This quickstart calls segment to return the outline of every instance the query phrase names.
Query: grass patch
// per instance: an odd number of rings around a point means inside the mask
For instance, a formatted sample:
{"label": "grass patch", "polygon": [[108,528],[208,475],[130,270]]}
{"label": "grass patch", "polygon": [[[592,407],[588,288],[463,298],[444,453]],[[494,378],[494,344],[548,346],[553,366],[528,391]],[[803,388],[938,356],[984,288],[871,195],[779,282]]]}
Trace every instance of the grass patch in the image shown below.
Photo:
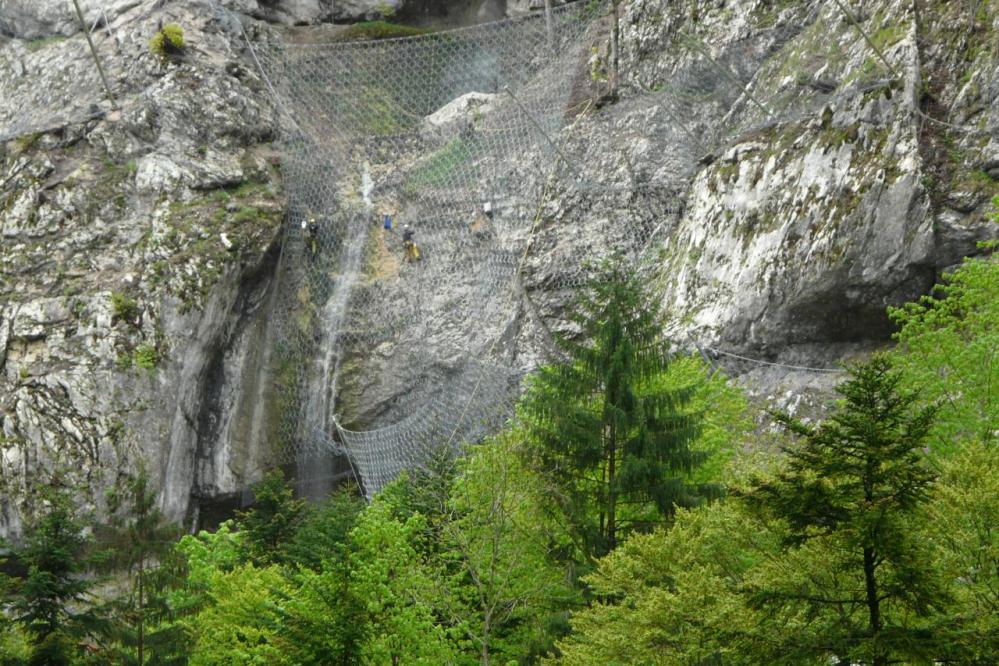
{"label": "grass patch", "polygon": [[250,206],[239,208],[239,210],[232,217],[233,222],[242,223],[252,222],[261,219],[262,213],[258,208]]}
{"label": "grass patch", "polygon": [[354,24],[339,35],[338,40],[343,41],[364,41],[411,37],[423,35],[432,32],[431,30],[382,21],[367,21]]}
{"label": "grass patch", "polygon": [[883,50],[902,40],[905,36],[907,32],[907,28],[903,25],[899,24],[893,24],[880,29],[871,36],[871,39],[878,48]]}
{"label": "grass patch", "polygon": [[999,182],[991,177],[987,172],[980,170],[967,172],[962,176],[956,178],[953,184],[953,190],[968,192],[989,197],[990,199],[999,193]]}
{"label": "grass patch", "polygon": [[24,45],[29,52],[34,52],[42,49],[50,45],[65,41],[67,37],[60,35],[52,35],[28,41]]}
{"label": "grass patch", "polygon": [[39,132],[20,136],[12,140],[13,153],[13,157],[18,157],[28,152],[36,145],[43,135],[45,133]]}
{"label": "grass patch", "polygon": [[358,121],[365,132],[383,136],[403,133],[414,122],[406,116],[400,104],[388,90],[375,86],[365,86],[359,97],[360,106],[364,111]]}
{"label": "grass patch", "polygon": [[154,370],[160,360],[159,353],[155,346],[150,344],[144,344],[137,347],[134,352],[134,365],[145,370]]}
{"label": "grass patch", "polygon": [[457,137],[427,158],[423,163],[418,166],[407,180],[407,186],[411,188],[432,187],[444,185],[457,168],[466,162],[471,158],[472,153],[469,143],[461,137]]}

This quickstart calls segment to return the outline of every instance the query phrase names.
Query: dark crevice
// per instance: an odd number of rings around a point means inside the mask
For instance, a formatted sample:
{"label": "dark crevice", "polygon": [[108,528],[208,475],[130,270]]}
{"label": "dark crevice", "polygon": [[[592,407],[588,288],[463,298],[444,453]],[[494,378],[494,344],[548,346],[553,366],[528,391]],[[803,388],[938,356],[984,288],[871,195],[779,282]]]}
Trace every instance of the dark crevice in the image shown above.
{"label": "dark crevice", "polygon": [[227,405],[227,393],[233,390],[231,374],[233,370],[228,364],[228,352],[246,336],[255,334],[251,329],[259,323],[261,311],[270,301],[268,297],[274,287],[281,245],[276,240],[257,263],[245,268],[238,281],[238,295],[228,313],[228,320],[222,328],[212,350],[212,359],[204,377],[200,403],[195,425],[197,432],[196,458],[188,522],[196,522],[202,527],[209,524],[216,525],[230,513],[232,505],[238,508],[240,492],[235,493],[236,500],[228,494],[220,494],[217,488],[201,486],[202,479],[219,476],[211,471],[216,448],[221,445],[227,411],[239,405],[239,397]]}

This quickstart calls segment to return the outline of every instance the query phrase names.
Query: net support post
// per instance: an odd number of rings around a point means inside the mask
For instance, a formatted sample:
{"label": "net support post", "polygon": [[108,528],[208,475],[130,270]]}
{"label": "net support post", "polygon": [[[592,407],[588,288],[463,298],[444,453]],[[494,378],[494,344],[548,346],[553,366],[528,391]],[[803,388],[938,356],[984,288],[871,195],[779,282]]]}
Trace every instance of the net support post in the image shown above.
{"label": "net support post", "polygon": [[80,7],[78,0],[72,0],[79,22],[88,43],[91,54],[99,74],[107,96],[113,109],[117,110],[117,103],[101,64],[100,59]]}

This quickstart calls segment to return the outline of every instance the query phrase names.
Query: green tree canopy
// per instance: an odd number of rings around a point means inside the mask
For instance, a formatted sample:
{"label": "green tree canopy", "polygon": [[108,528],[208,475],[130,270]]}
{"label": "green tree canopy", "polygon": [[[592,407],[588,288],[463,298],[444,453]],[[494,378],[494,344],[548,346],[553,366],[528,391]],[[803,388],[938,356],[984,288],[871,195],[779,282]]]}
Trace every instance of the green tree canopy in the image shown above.
{"label": "green tree canopy", "polygon": [[800,438],[796,444],[786,448],[787,464],[774,478],[757,480],[746,494],[747,501],[769,518],[782,520],[789,527],[785,539],[787,554],[761,569],[751,598],[757,607],[795,618],[803,612],[814,618],[808,635],[791,637],[773,646],[769,662],[791,664],[820,655],[842,661],[882,666],[902,660],[929,660],[939,652],[932,622],[947,599],[929,557],[929,549],[916,538],[912,523],[929,498],[934,476],[923,460],[922,449],[933,422],[935,408],[917,406],[918,395],[901,389],[902,377],[881,354],[868,363],[850,369],[850,379],[836,388],[844,400],[831,417],[815,428],[780,412],[776,421]]}
{"label": "green tree canopy", "polygon": [[[551,662],[571,666],[605,664],[754,666],[764,662],[746,648],[745,635],[801,630],[799,621],[777,627],[750,607],[741,592],[758,562],[781,553],[780,533],[763,525],[738,502],[728,501],[697,509],[680,509],[671,528],[630,536],[621,547],[600,560],[596,570],[585,579],[597,597],[593,604],[572,616],[572,634],[558,643],[560,657]],[[798,664],[827,664],[816,659]]]}
{"label": "green tree canopy", "polygon": [[938,402],[941,408],[930,441],[934,450],[946,452],[963,440],[977,440],[985,444],[995,441],[999,432],[999,259],[993,255],[988,257],[968,259],[939,285],[933,295],[890,311],[891,318],[901,327],[896,337],[899,344],[895,355],[897,364],[904,371],[907,385],[918,388],[926,401]]}
{"label": "green tree canopy", "polygon": [[281,470],[276,469],[267,473],[262,481],[253,487],[254,502],[249,510],[237,513],[237,524],[242,536],[242,543],[249,560],[261,565],[283,561],[283,546],[292,539],[300,522],[305,517],[306,503],[302,500],[295,499],[293,490],[287,483]]}
{"label": "green tree canopy", "polygon": [[533,444],[533,469],[550,479],[562,508],[579,533],[586,552],[599,555],[616,547],[620,530],[649,525],[649,520],[669,519],[678,507],[696,506],[718,490],[709,484],[691,483],[690,476],[709,456],[694,447],[702,427],[702,415],[689,407],[697,386],[671,384],[665,380],[672,358],[667,344],[661,337],[662,324],[657,301],[619,263],[605,264],[569,315],[580,335],[558,340],[565,361],[541,369],[533,379],[520,412]]}
{"label": "green tree canopy", "polygon": [[946,639],[952,644],[947,652],[969,664],[999,664],[999,446],[985,446],[980,442],[966,442],[941,463],[941,475],[933,498],[917,527],[921,537],[934,547],[934,557],[951,583],[952,603],[949,608],[953,626]]}
{"label": "green tree canopy", "polygon": [[80,639],[96,626],[96,620],[87,594],[92,584],[84,577],[89,560],[88,551],[89,541],[84,535],[84,524],[74,511],[73,502],[65,491],[53,490],[45,492],[44,507],[38,516],[26,525],[24,546],[14,553],[27,570],[27,576],[15,586],[9,598],[10,606],[14,619],[25,628],[32,641],[32,664],[69,664],[72,656],[74,639]]}
{"label": "green tree canopy", "polygon": [[113,513],[109,529],[100,531],[101,540],[107,546],[106,563],[114,573],[123,572],[129,577],[124,593],[112,599],[106,609],[113,619],[110,634],[115,644],[111,647],[116,663],[143,665],[147,663],[162,665],[184,663],[186,637],[183,626],[175,621],[175,614],[168,602],[168,594],[183,583],[181,558],[174,548],[181,533],[180,529],[166,520],[156,504],[156,494],[149,486],[149,479],[143,470],[126,484],[122,491],[109,495],[109,507]]}
{"label": "green tree canopy", "polygon": [[532,648],[542,649],[551,645],[548,633],[551,617],[568,606],[575,597],[569,587],[567,574],[550,555],[564,538],[557,526],[548,522],[543,512],[542,484],[524,466],[516,449],[522,444],[517,432],[504,434],[476,447],[463,462],[447,504],[448,510],[442,528],[444,548],[439,558],[438,597],[453,619],[455,625],[460,625],[478,653],[479,664],[510,663]]}
{"label": "green tree canopy", "polygon": [[353,594],[364,604],[364,619],[373,628],[361,651],[366,664],[422,664],[431,665],[451,663],[455,660],[455,647],[452,639],[441,625],[436,622],[432,607],[422,601],[433,598],[433,578],[428,572],[427,565],[414,546],[426,529],[425,522],[418,513],[402,523],[396,519],[388,505],[377,498],[361,515],[351,535],[350,577]]}
{"label": "green tree canopy", "polygon": [[338,490],[324,503],[316,507],[308,507],[303,513],[293,533],[279,548],[277,560],[294,567],[305,567],[317,572],[327,568],[332,563],[341,563],[346,560],[349,550],[349,535],[365,505],[356,486],[349,485]]}

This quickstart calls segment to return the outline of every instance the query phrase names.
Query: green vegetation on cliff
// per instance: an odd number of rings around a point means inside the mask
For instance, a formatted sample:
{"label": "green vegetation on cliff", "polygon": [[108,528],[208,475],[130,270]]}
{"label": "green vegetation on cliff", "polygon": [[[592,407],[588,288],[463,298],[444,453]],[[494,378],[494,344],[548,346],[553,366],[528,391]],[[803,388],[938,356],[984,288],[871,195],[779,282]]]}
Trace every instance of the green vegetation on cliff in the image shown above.
{"label": "green vegetation on cliff", "polygon": [[[745,397],[697,360],[666,356],[656,333],[656,313],[637,286],[621,280],[591,291],[581,309],[581,336],[564,343],[566,362],[543,370],[510,427],[455,461],[443,453],[364,504],[349,486],[317,508],[299,502],[278,473],[257,487],[258,504],[212,533],[202,532],[160,549],[162,526],[141,483],[117,511],[123,518],[112,534],[134,534],[131,549],[97,529],[97,549],[65,499],[43,501],[18,558],[29,570],[4,587],[9,611],[0,632],[0,663],[379,664],[851,664],[995,663],[999,657],[999,462],[994,331],[999,323],[999,260],[985,256],[965,261],[933,297],[891,312],[899,326],[898,347],[851,368],[829,418],[813,424],[776,412],[777,433],[752,433]],[[115,544],[131,584],[98,585],[124,591],[126,602],[100,603],[81,577],[83,554]],[[637,476],[612,482],[611,466]],[[776,439],[782,451],[762,449]],[[610,537],[611,511],[619,525]]]}

